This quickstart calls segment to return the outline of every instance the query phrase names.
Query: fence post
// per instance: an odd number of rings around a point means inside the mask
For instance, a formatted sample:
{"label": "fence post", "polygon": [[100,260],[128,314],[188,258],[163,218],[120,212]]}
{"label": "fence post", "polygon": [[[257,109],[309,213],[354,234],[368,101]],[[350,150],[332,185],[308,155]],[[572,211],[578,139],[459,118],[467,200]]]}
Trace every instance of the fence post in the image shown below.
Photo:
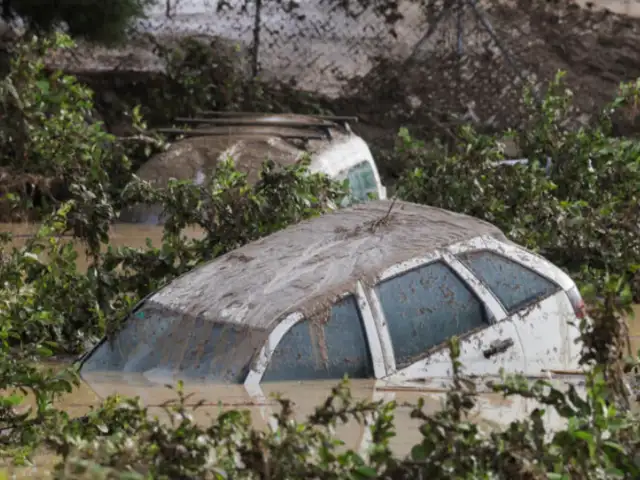
{"label": "fence post", "polygon": [[252,78],[254,79],[257,77],[259,69],[259,50],[260,44],[261,22],[261,14],[262,0],[255,0],[255,10],[253,32],[253,42],[251,54],[251,68]]}

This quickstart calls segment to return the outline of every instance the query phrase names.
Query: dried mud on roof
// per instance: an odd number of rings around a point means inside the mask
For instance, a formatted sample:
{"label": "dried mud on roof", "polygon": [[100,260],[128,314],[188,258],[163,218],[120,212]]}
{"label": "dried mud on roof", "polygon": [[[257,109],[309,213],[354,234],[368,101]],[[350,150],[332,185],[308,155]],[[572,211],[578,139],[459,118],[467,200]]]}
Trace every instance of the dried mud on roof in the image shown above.
{"label": "dried mud on roof", "polygon": [[159,187],[165,187],[171,178],[182,180],[198,180],[198,173],[206,175],[217,167],[219,162],[227,158],[231,158],[239,171],[247,173],[249,181],[256,181],[264,161],[270,159],[284,166],[293,164],[299,160],[304,152],[278,137],[218,137],[208,136],[188,139],[175,143],[169,150],[158,155],[146,162],[136,173],[141,179],[148,181]]}
{"label": "dried mud on roof", "polygon": [[[219,162],[228,158],[233,160],[238,170],[247,174],[249,182],[256,182],[262,169],[263,161],[272,160],[283,166],[289,166],[298,162],[306,153],[315,154],[335,143],[347,139],[351,134],[339,125],[327,122],[332,138],[301,141],[283,137],[305,133],[324,133],[324,127],[298,129],[300,128],[263,125],[259,126],[211,126],[205,125],[195,130],[216,131],[219,135],[206,135],[184,139],[173,143],[168,150],[155,156],[145,163],[136,173],[142,179],[153,183],[160,188],[166,186],[170,178],[185,180],[197,180],[199,176],[207,174],[216,168]],[[258,118],[291,121],[298,121],[302,124],[317,123],[319,119],[298,115],[275,115]],[[253,118],[243,117],[248,120]]]}
{"label": "dried mud on roof", "polygon": [[376,201],[331,213],[300,223],[231,252],[177,279],[150,298],[152,302],[191,316],[200,316],[211,321],[241,324],[261,329],[271,330],[283,315],[297,311],[310,315],[322,315],[337,296],[353,290],[358,280],[371,281],[385,269],[400,262],[426,254],[436,249],[481,235],[502,233],[497,227],[475,218],[431,207],[396,201],[390,213],[391,201]]}

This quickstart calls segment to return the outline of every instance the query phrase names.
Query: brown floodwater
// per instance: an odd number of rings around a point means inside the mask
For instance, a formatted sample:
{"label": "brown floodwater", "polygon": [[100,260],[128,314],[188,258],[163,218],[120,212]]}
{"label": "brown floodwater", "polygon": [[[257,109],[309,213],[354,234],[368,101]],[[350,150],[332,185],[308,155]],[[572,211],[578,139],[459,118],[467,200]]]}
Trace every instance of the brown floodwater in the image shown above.
{"label": "brown floodwater", "polygon": [[[295,382],[263,384],[259,391],[248,391],[239,385],[216,385],[192,382],[185,383],[185,391],[192,394],[191,405],[203,400],[204,406],[192,412],[197,422],[208,423],[221,411],[233,408],[248,409],[257,428],[267,428],[268,420],[277,408],[270,395],[280,393],[294,402],[297,419],[302,420],[329,395],[335,381]],[[165,382],[151,381],[141,375],[115,376],[102,375],[98,378],[86,378],[76,390],[59,401],[57,406],[65,410],[72,416],[84,415],[92,406],[96,406],[104,396],[115,393],[127,396],[138,396],[150,409],[152,413],[166,419],[161,403],[175,398],[175,393],[164,387]],[[374,381],[351,381],[352,393],[355,398],[363,400],[395,400],[400,403],[415,402],[419,398],[424,398],[426,410],[433,412],[440,408],[444,393],[439,385],[427,384],[419,388],[402,389]],[[479,424],[489,427],[507,423],[530,412],[534,405],[523,399],[505,399],[495,394],[486,393],[481,396],[474,415]],[[112,227],[110,245],[145,249],[148,238],[157,247],[162,241],[162,227],[151,225],[117,224]],[[393,450],[402,455],[421,439],[416,422],[409,417],[410,409],[402,406],[396,413],[396,424],[397,434],[392,443]],[[10,478],[50,478],[51,469],[59,459],[44,452],[36,458],[36,466],[18,468],[6,467]],[[367,431],[366,427],[350,421],[348,425],[338,428],[336,433],[351,449],[366,446]],[[13,245],[20,248],[39,227],[33,224],[0,224],[0,232],[10,232],[14,234]],[[629,320],[631,343],[634,353],[640,348],[640,305],[636,305],[636,317]],[[77,267],[83,271],[88,265],[82,244],[69,240],[74,244],[79,254]],[[192,238],[202,235],[202,230],[193,228],[186,231],[185,235]],[[554,425],[559,419],[549,419]],[[27,398],[27,405],[33,400]],[[64,366],[56,363],[57,368]]]}
{"label": "brown floodwater", "polygon": [[[242,385],[215,384],[193,381],[184,381],[184,393],[190,396],[188,403],[189,411],[195,421],[203,425],[209,425],[220,412],[232,409],[249,410],[254,428],[265,429],[269,427],[269,420],[279,408],[273,398],[273,394],[280,394],[293,402],[296,420],[302,421],[316,409],[330,394],[337,381],[317,381],[264,383],[257,389],[248,390]],[[164,386],[172,381],[152,380],[141,374],[113,374],[97,373],[86,376],[75,391],[59,400],[55,405],[75,417],[83,415],[108,395],[115,394],[131,398],[138,397],[149,409],[149,414],[167,422],[169,416],[163,407],[164,403],[176,399],[176,393]],[[351,380],[350,385],[354,400],[373,401],[397,401],[398,405],[395,414],[396,435],[391,442],[392,449],[396,454],[405,455],[420,441],[419,422],[410,418],[411,408],[403,404],[408,403],[415,404],[419,398],[424,399],[424,413],[434,413],[440,409],[445,395],[445,390],[439,382],[426,382],[421,386],[413,388],[399,388],[381,381],[369,380]],[[529,413],[536,407],[530,400],[522,398],[503,398],[498,394],[482,392],[470,419],[486,430],[505,426],[512,421]],[[52,469],[60,459],[48,452],[42,452],[34,458],[34,466],[20,467],[6,467],[8,474],[14,478],[50,478]],[[367,426],[353,420],[337,427],[334,433],[350,448],[360,450],[367,447],[369,438]],[[559,425],[559,417],[549,414],[547,420],[552,425]],[[27,398],[25,404],[33,405],[33,398]],[[53,364],[54,368],[61,368],[66,365]]]}
{"label": "brown floodwater", "polygon": [[[158,247],[162,244],[163,227],[160,225],[143,225],[123,223],[117,223],[112,226],[110,233],[110,246],[117,247],[146,248],[147,239],[151,240],[153,246]],[[0,223],[0,233],[8,232],[12,233],[13,237],[11,244],[16,247],[21,247],[37,232],[39,225],[26,223],[18,223],[12,224]],[[83,271],[87,268],[88,260],[82,243],[70,237],[62,237],[62,240],[70,242],[73,244],[78,254],[77,264],[79,269]],[[203,230],[195,227],[189,227],[183,231],[183,235],[190,238],[200,238],[203,234]],[[104,251],[108,246],[104,246]]]}

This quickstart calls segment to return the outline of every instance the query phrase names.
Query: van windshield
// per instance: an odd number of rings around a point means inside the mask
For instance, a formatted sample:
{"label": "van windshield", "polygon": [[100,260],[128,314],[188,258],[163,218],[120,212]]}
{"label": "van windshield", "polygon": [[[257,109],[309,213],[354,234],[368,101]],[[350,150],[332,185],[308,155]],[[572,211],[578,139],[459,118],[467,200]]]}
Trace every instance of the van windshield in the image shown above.
{"label": "van windshield", "polygon": [[268,333],[264,330],[228,323],[217,323],[205,318],[171,310],[165,306],[148,300],[128,316],[121,329],[110,338],[102,341],[83,362],[80,373],[104,372],[139,373],[154,371],[225,383],[242,383],[247,375],[253,355],[266,341]]}
{"label": "van windshield", "polygon": [[349,169],[340,173],[337,179],[344,180],[349,180],[350,196],[345,202],[347,204],[353,204],[366,202],[372,199],[378,199],[379,186],[376,180],[375,173],[370,162],[364,161],[355,165]]}

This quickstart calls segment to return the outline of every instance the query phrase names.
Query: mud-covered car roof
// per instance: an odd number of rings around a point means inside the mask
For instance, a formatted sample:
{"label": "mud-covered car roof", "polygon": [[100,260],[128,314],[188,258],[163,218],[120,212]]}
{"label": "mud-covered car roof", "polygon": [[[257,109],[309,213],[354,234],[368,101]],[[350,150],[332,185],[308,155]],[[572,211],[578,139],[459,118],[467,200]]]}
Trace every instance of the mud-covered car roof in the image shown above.
{"label": "mud-covered car roof", "polygon": [[149,298],[149,302],[192,317],[198,317],[216,322],[236,324],[270,331],[284,314],[300,310],[310,316],[324,314],[339,295],[353,291],[358,280],[371,281],[388,267],[457,242],[488,234],[503,234],[497,227],[473,217],[427,206],[398,201],[378,200],[335,211],[300,223],[228,253],[178,278]]}

